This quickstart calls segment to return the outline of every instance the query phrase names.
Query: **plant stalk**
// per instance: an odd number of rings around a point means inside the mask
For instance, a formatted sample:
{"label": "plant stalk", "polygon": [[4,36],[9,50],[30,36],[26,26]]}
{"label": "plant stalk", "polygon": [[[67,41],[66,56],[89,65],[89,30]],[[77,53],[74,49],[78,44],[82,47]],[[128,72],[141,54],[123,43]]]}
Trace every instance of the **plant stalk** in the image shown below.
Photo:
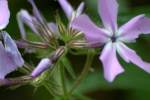
{"label": "plant stalk", "polygon": [[77,87],[79,86],[81,82],[88,73],[91,67],[93,61],[94,55],[93,53],[89,52],[88,52],[85,64],[83,69],[81,73],[77,79],[76,80],[74,84],[69,92],[70,95],[72,95],[72,94]]}

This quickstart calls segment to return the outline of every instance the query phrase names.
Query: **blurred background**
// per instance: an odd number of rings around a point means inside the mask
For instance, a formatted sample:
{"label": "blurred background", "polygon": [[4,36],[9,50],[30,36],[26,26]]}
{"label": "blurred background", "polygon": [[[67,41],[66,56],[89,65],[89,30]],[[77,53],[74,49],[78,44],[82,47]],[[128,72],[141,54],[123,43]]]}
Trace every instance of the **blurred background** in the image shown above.
{"label": "blurred background", "polygon": [[[108,83],[103,77],[102,64],[97,60],[98,54],[95,58],[93,65],[93,71],[91,71],[81,84],[76,91],[80,94],[81,93],[82,93],[90,98],[91,99],[87,99],[83,97],[84,98],[80,100],[150,100],[150,74],[147,73],[142,70],[136,66],[132,64],[127,64],[121,59],[119,59],[126,71],[122,74],[116,78],[116,80],[112,83]],[[39,91],[35,91],[34,87],[29,85],[27,85],[17,88],[0,87],[0,100],[11,100],[9,99],[18,100],[52,100],[52,98],[48,91],[44,88],[42,87],[37,90]],[[118,0],[119,4],[119,10],[118,21],[119,25],[121,25],[129,20],[133,17],[139,14],[145,14],[150,17],[150,0]],[[31,7],[27,1],[28,0],[8,0],[11,12],[11,18],[10,23],[6,29],[9,33],[14,39],[19,39],[20,35],[16,19],[16,15],[19,10],[22,9],[26,9],[31,12]],[[41,11],[48,21],[54,21],[56,13],[60,13],[61,17],[65,18],[65,16],[59,5],[56,0],[35,0],[37,5]],[[137,39],[137,42],[129,45],[132,48],[146,61],[150,61],[150,35],[141,35],[139,39]],[[86,4],[85,11],[92,19],[94,21],[98,24],[101,24],[101,21],[98,15],[97,10],[97,0],[69,0],[70,3],[76,8],[81,1],[84,1]],[[76,56],[74,57],[70,57],[71,63],[77,67],[75,69],[78,74],[80,72],[82,67],[80,63],[83,63],[80,61],[84,60],[84,56]],[[29,54],[25,55],[22,56],[24,56],[26,61],[33,61],[37,59],[35,55],[36,54]],[[79,62],[78,64],[74,62]]]}

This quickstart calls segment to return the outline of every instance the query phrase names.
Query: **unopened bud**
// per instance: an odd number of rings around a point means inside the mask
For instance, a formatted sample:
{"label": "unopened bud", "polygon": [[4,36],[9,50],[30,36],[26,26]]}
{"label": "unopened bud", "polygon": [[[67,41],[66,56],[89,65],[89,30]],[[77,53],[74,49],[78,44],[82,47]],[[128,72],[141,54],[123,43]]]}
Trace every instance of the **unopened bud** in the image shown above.
{"label": "unopened bud", "polygon": [[52,66],[52,61],[50,59],[46,58],[42,59],[38,65],[33,71],[31,74],[31,76],[35,78],[36,77],[40,75],[50,67]]}
{"label": "unopened bud", "polygon": [[89,44],[87,42],[80,40],[74,40],[76,41],[73,41],[68,45],[72,48],[83,48],[88,47]]}
{"label": "unopened bud", "polygon": [[29,44],[28,43],[21,40],[22,41],[15,41],[17,45],[18,48],[25,48],[29,47]]}
{"label": "unopened bud", "polygon": [[63,47],[59,47],[50,57],[50,58],[52,61],[53,62],[57,61],[64,53],[65,51],[65,47],[61,46]]}

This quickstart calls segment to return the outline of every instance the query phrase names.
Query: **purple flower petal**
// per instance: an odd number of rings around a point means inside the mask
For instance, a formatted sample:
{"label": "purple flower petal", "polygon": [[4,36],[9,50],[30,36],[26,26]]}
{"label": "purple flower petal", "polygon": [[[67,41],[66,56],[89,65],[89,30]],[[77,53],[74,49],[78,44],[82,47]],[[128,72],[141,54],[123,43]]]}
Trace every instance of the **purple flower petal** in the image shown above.
{"label": "purple flower petal", "polygon": [[109,31],[115,32],[117,29],[117,17],[118,9],[118,5],[116,1],[117,0],[99,0],[98,4],[99,4],[98,8],[99,12],[100,15],[103,23],[106,29],[111,30]]}
{"label": "purple flower petal", "polygon": [[150,63],[145,62],[137,55],[135,51],[129,48],[125,45],[123,43],[119,43],[117,47],[117,50],[118,52],[125,61],[129,63],[130,62],[131,62],[139,67],[145,71],[149,73],[150,73]]}
{"label": "purple flower petal", "polygon": [[97,27],[90,19],[87,15],[83,15],[79,16],[80,17],[74,19],[71,25],[73,28],[78,30],[84,33],[85,36],[88,42],[92,45],[97,44],[101,44],[105,43],[108,39],[107,35],[108,35],[104,30]]}
{"label": "purple flower petal", "polygon": [[32,77],[36,77],[40,75],[41,74],[43,74],[41,73],[45,71],[52,65],[52,61],[50,59],[46,58],[44,59],[42,59],[38,65],[33,71],[31,74]]}
{"label": "purple flower petal", "polygon": [[85,3],[83,2],[81,2],[76,11],[76,17],[80,16],[82,13],[84,9]]}
{"label": "purple flower petal", "polygon": [[22,66],[24,64],[24,60],[23,60],[21,55],[19,51],[18,50],[16,43],[15,44],[14,40],[12,40],[8,33],[4,32],[2,32],[2,36],[4,40],[4,44],[6,53],[10,56],[12,57],[12,59],[17,66]]}
{"label": "purple flower petal", "polygon": [[17,67],[13,61],[12,61],[11,57],[8,56],[6,52],[4,47],[3,46],[2,42],[0,42],[0,79],[4,79],[7,74],[15,70]]}
{"label": "purple flower petal", "polygon": [[8,24],[9,23],[10,13],[9,11],[8,4],[7,0],[0,0],[0,30],[4,29]]}
{"label": "purple flower petal", "polygon": [[43,19],[43,17],[37,7],[34,1],[35,0],[28,0],[28,2],[32,5],[33,9],[33,13],[37,20],[41,22],[39,23],[45,23]]}
{"label": "purple flower petal", "polygon": [[38,33],[35,27],[34,26],[33,21],[34,17],[29,14],[26,10],[21,10],[17,15],[17,19],[20,31],[21,35],[23,39],[27,39],[26,38],[27,33],[25,31],[24,22],[28,27],[29,25],[29,27],[34,33]]}
{"label": "purple flower petal", "polygon": [[144,15],[141,15],[137,16],[132,19],[127,23],[120,28],[119,31],[120,37],[121,35],[120,39],[124,41],[132,41],[139,37],[139,35],[145,33],[143,34],[147,34],[150,33],[150,19],[144,16]]}
{"label": "purple flower petal", "polygon": [[117,59],[116,50],[115,45],[110,42],[111,43],[107,43],[102,52],[101,56],[100,57],[101,62],[102,61],[104,69],[104,75],[105,79],[109,81],[110,82],[112,82],[115,78],[116,76],[124,72],[124,70],[120,64],[119,63]]}
{"label": "purple flower petal", "polygon": [[1,32],[2,37],[4,41],[4,47],[1,41],[0,44],[0,79],[2,79],[9,73],[15,70],[19,67],[21,67],[24,63],[23,59],[22,58],[20,53],[19,52],[15,43],[11,38],[6,32]]}
{"label": "purple flower petal", "polygon": [[74,11],[72,7],[67,0],[58,0],[58,1],[65,13],[69,20],[71,19],[73,12]]}

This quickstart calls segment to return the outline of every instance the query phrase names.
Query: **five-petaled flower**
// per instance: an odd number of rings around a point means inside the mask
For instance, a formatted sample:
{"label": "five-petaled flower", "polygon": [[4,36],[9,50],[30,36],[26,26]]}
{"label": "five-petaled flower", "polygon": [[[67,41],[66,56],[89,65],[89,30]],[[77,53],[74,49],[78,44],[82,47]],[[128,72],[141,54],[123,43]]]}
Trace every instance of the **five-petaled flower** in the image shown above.
{"label": "five-petaled flower", "polygon": [[98,9],[99,15],[100,15],[105,28],[100,28],[95,25],[92,22],[88,16],[84,14],[75,19],[74,20],[72,23],[72,27],[80,31],[84,32],[86,38],[89,43],[92,47],[94,47],[105,44],[104,48],[100,57],[98,58],[102,61],[104,69],[104,75],[105,79],[111,82],[112,82],[117,75],[122,73],[124,70],[118,61],[116,53],[118,53],[127,63],[131,63],[130,62],[138,66],[147,72],[149,72],[150,74],[150,63],[144,62],[136,53],[136,52],[126,46],[125,43],[129,43],[135,41],[136,37],[137,39],[141,33],[147,34],[150,33],[150,19],[149,19],[143,15],[136,16],[136,17],[132,19],[124,25],[119,28],[118,29],[117,22],[117,17],[118,9],[118,5],[116,0],[98,0],[98,5],[99,3]]}
{"label": "five-petaled flower", "polygon": [[[24,63],[24,61],[19,52],[17,46],[14,41],[13,39],[12,41],[12,39],[7,32],[3,31],[1,32],[0,33],[0,79],[4,79],[7,74],[13,71],[17,68],[22,66]],[[8,4],[7,0],[0,0],[0,30],[4,29],[7,25],[9,22],[10,13],[9,11]]]}

